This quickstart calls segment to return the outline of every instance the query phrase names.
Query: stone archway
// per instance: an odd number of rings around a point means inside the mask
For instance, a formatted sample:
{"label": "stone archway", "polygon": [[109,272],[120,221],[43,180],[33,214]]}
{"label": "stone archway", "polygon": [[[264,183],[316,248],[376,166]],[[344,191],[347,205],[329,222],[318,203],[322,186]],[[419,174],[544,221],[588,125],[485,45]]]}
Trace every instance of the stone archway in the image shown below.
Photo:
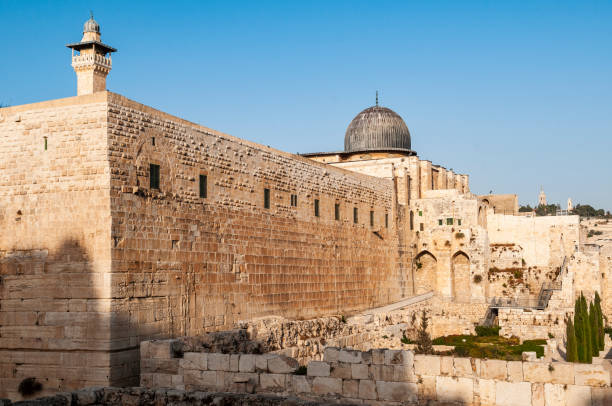
{"label": "stone archway", "polygon": [[429,251],[423,251],[415,258],[414,267],[414,291],[416,295],[426,293],[435,289],[435,283],[437,271],[437,260]]}
{"label": "stone archway", "polygon": [[468,256],[462,251],[459,251],[453,255],[451,263],[451,272],[452,294],[455,301],[460,302],[469,302],[471,298],[470,281],[470,261]]}

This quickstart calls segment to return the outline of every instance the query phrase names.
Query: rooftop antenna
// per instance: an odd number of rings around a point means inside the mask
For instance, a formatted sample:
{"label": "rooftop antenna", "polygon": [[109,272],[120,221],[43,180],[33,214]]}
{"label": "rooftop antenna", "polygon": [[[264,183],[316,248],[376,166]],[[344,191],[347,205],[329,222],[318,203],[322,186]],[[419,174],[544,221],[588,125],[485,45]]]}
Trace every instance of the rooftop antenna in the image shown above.
{"label": "rooftop antenna", "polygon": [[378,97],[378,89],[376,92],[376,106],[380,105],[379,104]]}

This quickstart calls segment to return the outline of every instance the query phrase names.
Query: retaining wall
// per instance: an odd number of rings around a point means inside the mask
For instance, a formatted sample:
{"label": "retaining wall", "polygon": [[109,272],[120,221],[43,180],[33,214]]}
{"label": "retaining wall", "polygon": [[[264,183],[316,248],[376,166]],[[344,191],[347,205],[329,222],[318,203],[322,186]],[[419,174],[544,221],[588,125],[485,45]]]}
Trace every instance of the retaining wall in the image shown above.
{"label": "retaining wall", "polygon": [[271,392],[304,396],[330,396],[363,403],[381,402],[391,405],[401,402],[419,402],[430,401],[434,404],[458,403],[472,405],[515,405],[519,406],[604,405],[612,399],[609,371],[602,365],[589,365],[557,362],[553,363],[489,360],[430,355],[415,355],[412,351],[377,349],[366,352],[327,347],[322,360],[309,362],[306,375],[294,374],[299,364],[295,359],[279,354],[240,354],[194,353],[174,354],[171,340],[142,342],[141,347],[141,386],[149,388],[170,388],[192,390],[217,390],[235,392]]}

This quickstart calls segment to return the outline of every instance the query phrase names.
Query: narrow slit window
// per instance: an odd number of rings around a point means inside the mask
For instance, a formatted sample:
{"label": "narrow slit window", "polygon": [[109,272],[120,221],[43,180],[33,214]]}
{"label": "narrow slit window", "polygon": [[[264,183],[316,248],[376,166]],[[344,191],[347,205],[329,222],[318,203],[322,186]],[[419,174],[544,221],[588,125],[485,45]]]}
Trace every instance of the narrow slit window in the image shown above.
{"label": "narrow slit window", "polygon": [[385,213],[385,228],[388,228],[388,213]]}
{"label": "narrow slit window", "polygon": [[335,202],[334,211],[335,220],[338,221],[340,220],[340,206],[337,202],[336,204]]}
{"label": "narrow slit window", "polygon": [[438,225],[443,225],[443,220],[441,219],[438,220]]}
{"label": "narrow slit window", "polygon": [[160,166],[156,164],[150,164],[150,189],[155,189],[159,190],[160,188]]}
{"label": "narrow slit window", "polygon": [[374,227],[374,211],[370,211],[370,226],[373,227]]}
{"label": "narrow slit window", "polygon": [[265,209],[269,209],[270,207],[270,189],[266,188],[264,190],[264,207]]}
{"label": "narrow slit window", "polygon": [[199,197],[202,198],[207,198],[207,175],[201,175],[203,174],[199,175]]}
{"label": "narrow slit window", "polygon": [[314,215],[317,217],[319,217],[320,213],[319,212],[319,199],[315,199],[314,202]]}
{"label": "narrow slit window", "polygon": [[457,223],[460,227],[461,225],[461,219],[457,219]]}
{"label": "narrow slit window", "polygon": [[453,218],[447,218],[446,220],[446,224],[449,225],[453,225]]}
{"label": "narrow slit window", "polygon": [[420,223],[420,231],[424,231],[424,223]]}
{"label": "narrow slit window", "polygon": [[412,210],[410,213],[410,230],[413,230],[414,228],[414,213]]}
{"label": "narrow slit window", "polygon": [[291,206],[293,207],[297,207],[297,196],[296,194],[292,194],[291,197]]}
{"label": "narrow slit window", "polygon": [[353,214],[353,220],[355,224],[358,223],[358,208],[356,207],[354,207]]}
{"label": "narrow slit window", "polygon": [[156,141],[155,137],[151,137],[151,142],[153,147],[154,146],[156,145]]}
{"label": "narrow slit window", "polygon": [[44,150],[47,151],[48,147],[48,138],[46,137],[44,137]]}

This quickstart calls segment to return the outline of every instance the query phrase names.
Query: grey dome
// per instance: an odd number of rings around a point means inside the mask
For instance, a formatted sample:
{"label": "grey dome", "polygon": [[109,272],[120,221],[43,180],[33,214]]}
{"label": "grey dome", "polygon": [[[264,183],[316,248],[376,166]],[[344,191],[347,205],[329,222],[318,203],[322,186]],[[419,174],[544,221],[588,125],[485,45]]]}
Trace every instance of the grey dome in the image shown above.
{"label": "grey dome", "polygon": [[100,27],[98,23],[93,19],[93,15],[91,15],[90,19],[88,19],[85,23],[83,28],[83,32],[91,32],[100,33]]}
{"label": "grey dome", "polygon": [[383,151],[396,150],[411,153],[411,139],[409,131],[404,121],[399,115],[390,109],[376,105],[368,108],[360,112],[351,122],[346,131],[344,145],[345,152],[377,151]]}

